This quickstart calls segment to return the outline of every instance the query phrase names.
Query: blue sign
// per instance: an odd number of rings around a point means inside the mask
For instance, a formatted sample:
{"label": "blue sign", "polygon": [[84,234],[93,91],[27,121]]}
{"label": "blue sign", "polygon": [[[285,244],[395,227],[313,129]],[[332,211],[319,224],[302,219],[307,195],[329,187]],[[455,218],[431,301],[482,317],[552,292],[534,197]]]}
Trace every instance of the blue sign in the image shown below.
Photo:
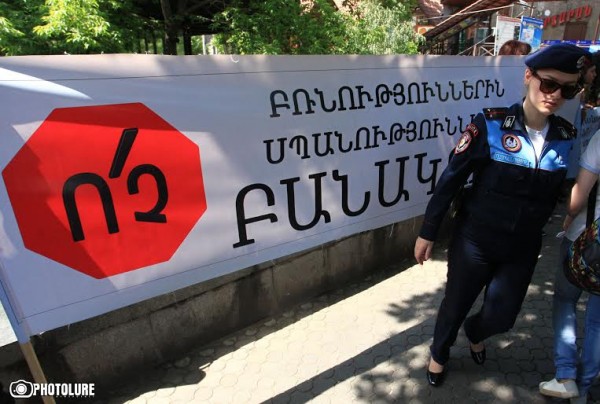
{"label": "blue sign", "polygon": [[520,29],[519,40],[530,44],[532,48],[532,53],[539,49],[542,43],[543,24],[543,20],[529,17],[521,17],[521,25]]}
{"label": "blue sign", "polygon": [[541,46],[548,46],[557,43],[568,43],[579,46],[585,49],[587,49],[592,53],[600,50],[600,40],[544,40]]}

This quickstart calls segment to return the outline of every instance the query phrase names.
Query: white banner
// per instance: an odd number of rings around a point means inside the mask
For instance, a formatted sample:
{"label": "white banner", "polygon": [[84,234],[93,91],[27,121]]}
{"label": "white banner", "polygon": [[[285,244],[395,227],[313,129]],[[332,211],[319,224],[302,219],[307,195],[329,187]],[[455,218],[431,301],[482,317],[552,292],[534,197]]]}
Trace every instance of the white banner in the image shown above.
{"label": "white banner", "polygon": [[522,97],[523,58],[502,58],[440,56],[346,57],[323,56],[313,57],[96,55],[80,56],[5,57],[0,59],[0,163],[3,181],[0,190],[0,251],[1,279],[23,336],[31,335],[98,315],[139,301],[360,232],[402,221],[423,213],[432,190],[461,131],[483,107],[508,106]]}

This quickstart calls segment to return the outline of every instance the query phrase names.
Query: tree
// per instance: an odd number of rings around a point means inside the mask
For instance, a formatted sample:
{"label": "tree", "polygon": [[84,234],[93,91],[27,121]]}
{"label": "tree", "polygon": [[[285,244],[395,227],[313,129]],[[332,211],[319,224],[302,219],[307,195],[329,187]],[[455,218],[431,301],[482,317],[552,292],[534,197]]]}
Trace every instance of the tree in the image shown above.
{"label": "tree", "polygon": [[127,52],[141,51],[141,44],[148,32],[152,37],[156,31],[162,37],[162,24],[157,24],[154,19],[146,17],[142,12],[153,0],[3,0],[0,5],[0,54],[8,55],[74,53]]}
{"label": "tree", "polygon": [[221,52],[248,54],[360,54],[415,53],[421,37],[414,33],[410,19],[415,0],[368,0],[356,1],[336,0],[335,4],[352,4],[344,13],[336,8],[331,0],[300,1],[296,0],[2,0],[0,4],[0,55],[137,52],[149,51],[149,41],[155,53],[161,51],[158,39],[164,39],[162,53],[175,55],[182,46],[185,54],[192,54],[192,35],[219,32],[214,43]]}
{"label": "tree", "polygon": [[40,37],[49,41],[53,50],[60,52],[60,48],[64,48],[63,52],[72,53],[80,53],[121,52],[131,50],[130,33],[139,28],[139,20],[129,19],[129,27],[111,23],[117,19],[119,15],[132,13],[131,3],[114,0],[45,0],[45,12],[41,19],[43,24],[34,27],[33,32]]}
{"label": "tree", "polygon": [[413,1],[388,0],[384,2],[373,0],[367,0],[361,2],[358,6],[354,23],[347,47],[346,52],[356,54],[414,54],[418,53],[419,46],[424,42],[424,38],[415,32],[412,20],[412,11],[415,5]]}
{"label": "tree", "polygon": [[33,28],[39,23],[42,13],[43,0],[33,0],[29,1],[21,0],[13,0],[0,2],[0,54],[5,55],[42,54],[48,53],[48,46],[42,39],[32,34]]}
{"label": "tree", "polygon": [[224,9],[227,2],[226,0],[160,0],[160,6],[164,23],[165,41],[164,54],[177,55],[177,44],[181,35],[183,38],[184,54],[192,54],[191,43],[191,36],[203,33],[212,33],[210,21],[213,15],[219,13]]}
{"label": "tree", "polygon": [[339,13],[325,0],[315,0],[311,6],[301,4],[298,0],[266,0],[244,1],[238,0],[215,17],[215,30],[222,33],[215,36],[214,43],[221,53],[258,54],[307,54],[334,53],[341,45],[343,33],[347,18],[343,14]]}
{"label": "tree", "polygon": [[215,30],[222,33],[215,35],[213,43],[221,53],[258,54],[382,54],[417,53],[422,37],[415,33],[411,21],[415,1],[385,0],[364,0],[348,14],[337,10],[327,0],[313,0],[312,5],[302,4],[297,0],[238,0],[215,17]]}

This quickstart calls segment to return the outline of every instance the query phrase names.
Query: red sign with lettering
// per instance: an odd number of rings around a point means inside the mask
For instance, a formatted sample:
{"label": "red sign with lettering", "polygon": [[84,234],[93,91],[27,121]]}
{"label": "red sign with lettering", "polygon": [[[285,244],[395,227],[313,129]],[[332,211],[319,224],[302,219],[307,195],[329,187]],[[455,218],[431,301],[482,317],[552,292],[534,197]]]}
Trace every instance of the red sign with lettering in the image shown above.
{"label": "red sign with lettering", "polygon": [[562,12],[558,15],[549,16],[544,19],[544,26],[555,26],[558,24],[564,24],[568,21],[578,19],[585,18],[589,17],[592,13],[592,7],[588,5]]}
{"label": "red sign with lettering", "polygon": [[55,109],[11,160],[2,173],[14,213],[26,248],[95,278],[105,278],[169,260],[207,209],[198,146],[154,112],[141,103]]}

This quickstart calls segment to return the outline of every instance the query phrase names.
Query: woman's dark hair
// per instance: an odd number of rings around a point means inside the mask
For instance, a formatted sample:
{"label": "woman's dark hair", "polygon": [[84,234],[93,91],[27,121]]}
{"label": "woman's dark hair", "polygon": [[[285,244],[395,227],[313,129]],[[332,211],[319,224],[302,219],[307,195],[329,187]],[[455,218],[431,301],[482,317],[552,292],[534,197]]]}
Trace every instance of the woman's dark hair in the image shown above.
{"label": "woman's dark hair", "polygon": [[532,48],[530,44],[528,43],[516,40],[508,40],[501,46],[499,50],[498,55],[526,55],[530,53]]}
{"label": "woman's dark hair", "polygon": [[597,74],[594,80],[588,88],[586,89],[584,97],[585,102],[590,105],[597,106],[598,104],[598,98],[600,95],[600,50],[592,54],[592,66],[595,65],[596,67]]}

